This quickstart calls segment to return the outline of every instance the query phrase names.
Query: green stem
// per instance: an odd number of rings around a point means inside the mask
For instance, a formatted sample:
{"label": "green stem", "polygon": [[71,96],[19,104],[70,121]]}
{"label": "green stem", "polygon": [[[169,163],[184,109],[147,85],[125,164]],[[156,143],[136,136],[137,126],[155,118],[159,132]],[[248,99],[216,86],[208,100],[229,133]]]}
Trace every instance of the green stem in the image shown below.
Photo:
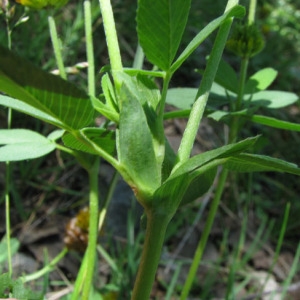
{"label": "green stem", "polygon": [[68,253],[68,249],[66,248],[64,248],[52,261],[40,270],[32,274],[27,275],[23,278],[23,282],[28,282],[34,280],[35,280],[52,271],[60,260]]}
{"label": "green stem", "polygon": [[242,108],[245,85],[247,77],[247,72],[248,68],[249,60],[248,58],[243,58],[241,64],[240,74],[239,81],[238,91],[237,98],[236,111],[240,110]]}
{"label": "green stem", "polygon": [[101,210],[99,215],[99,219],[98,230],[100,232],[102,228],[106,215],[108,207],[112,198],[117,184],[120,177],[119,173],[116,170],[115,172],[109,186],[108,192],[104,202],[102,206],[101,204]]}
{"label": "green stem", "polygon": [[[234,110],[232,111],[235,112],[241,110],[243,106],[243,102],[244,92],[247,76],[248,67],[249,61],[249,59],[250,58],[246,57],[242,59],[240,71],[239,81],[236,105],[233,105]],[[230,137],[231,143],[235,141],[238,135],[240,120],[240,116],[235,116],[237,117],[233,117],[232,122],[230,126],[231,131],[230,133]],[[248,18],[248,23],[249,25],[255,22],[255,18],[256,4],[256,0],[251,0],[250,2]]]}
{"label": "green stem", "polygon": [[165,101],[166,102],[167,93],[169,85],[172,75],[171,73],[166,73],[164,78],[163,85],[160,102],[157,108],[158,112],[158,118],[156,123],[157,129],[156,128],[157,135],[157,139],[152,140],[155,144],[156,151],[156,155],[157,165],[158,165],[160,169],[162,165],[164,160],[165,152],[165,142],[164,125],[163,120],[164,122]]}
{"label": "green stem", "polygon": [[182,291],[180,298],[180,300],[184,300],[187,299],[189,293],[191,288],[198,268],[203,255],[208,238],[214,221],[215,217],[220,201],[224,189],[228,174],[228,170],[223,169],[220,175],[218,185],[213,199],[211,205],[205,226],[200,240],[197,247],[189,272]]}
{"label": "green stem", "polygon": [[135,55],[133,65],[133,69],[141,69],[143,68],[144,58],[145,57],[144,54],[142,47],[138,44]]}
{"label": "green stem", "polygon": [[[192,108],[189,118],[178,152],[178,162],[175,168],[177,168],[183,163],[189,159],[193,146],[194,142],[204,111],[208,98],[210,90],[214,80],[218,67],[227,39],[231,26],[233,20],[229,19],[221,25],[219,30],[204,73],[196,98],[196,100]],[[227,10],[236,5],[239,1],[228,1]]]}
{"label": "green stem", "polygon": [[[6,233],[7,251],[8,269],[8,273],[11,278],[12,274],[12,260],[11,241],[10,234],[11,236],[10,227],[11,229],[10,212],[10,197],[11,177],[11,173],[10,162],[8,161],[6,162],[5,177],[5,213]],[[12,43],[12,31],[10,28],[8,13],[7,11],[6,13],[6,24],[8,40],[8,48],[11,49]],[[7,124],[7,128],[11,130],[12,124],[12,112],[13,112],[11,108],[8,108]]]}
{"label": "green stem", "polygon": [[268,274],[264,281],[264,283],[262,286],[262,288],[264,288],[269,280],[276,264],[278,262],[279,254],[280,256],[280,251],[282,247],[284,239],[290,214],[290,209],[291,205],[289,201],[286,205],[282,224],[279,237],[277,243],[275,252],[271,266],[268,271]]}
{"label": "green stem", "polygon": [[90,0],[85,0],[84,3],[85,26],[86,44],[87,57],[88,65],[88,89],[89,95],[94,96],[95,96],[95,74],[94,53],[93,45],[92,26],[91,5],[91,4]]}
{"label": "green stem", "polygon": [[117,92],[121,86],[121,81],[117,74],[123,70],[123,69],[120,51],[115,24],[113,13],[111,5],[110,0],[99,0],[103,21],[106,38],[106,42],[107,44],[110,61],[112,73]]}
{"label": "green stem", "polygon": [[227,3],[225,10],[225,13],[235,6],[239,4],[239,0],[228,0]]}
{"label": "green stem", "polygon": [[198,97],[194,103],[190,113],[187,125],[182,138],[178,152],[177,161],[178,159],[177,165],[173,168],[172,173],[182,164],[189,159],[192,148],[193,148],[194,142],[199,126],[201,120],[205,109],[209,94],[209,91]]}
{"label": "green stem", "polygon": [[74,135],[80,140],[91,147],[96,151],[98,155],[104,159],[113,166],[116,170],[120,170],[120,166],[118,161],[112,156],[105,151],[95,143],[89,140],[90,139],[86,136],[85,135],[83,131],[78,132],[80,133],[75,132]]}
{"label": "green stem", "polygon": [[8,49],[11,49],[12,45],[12,29],[10,27],[10,22],[9,24],[10,19],[8,15],[9,14],[7,10],[5,13],[6,28],[7,34],[7,43]]}
{"label": "green stem", "polygon": [[149,299],[156,272],[160,258],[162,248],[164,240],[166,229],[168,224],[170,220],[170,216],[166,215],[159,215],[152,211],[148,211],[147,216],[147,225],[144,245],[141,260],[138,271],[132,295],[131,300],[145,300]]}
{"label": "green stem", "polygon": [[296,273],[299,269],[300,250],[300,243],[299,243],[295,254],[293,262],[290,268],[289,272],[284,281],[283,285],[283,289],[281,293],[281,299],[286,299],[286,295],[288,291],[288,288],[291,284],[292,280]]}
{"label": "green stem", "polygon": [[12,272],[12,259],[11,244],[10,233],[11,235],[10,228],[10,186],[11,180],[10,163],[8,160],[6,163],[6,170],[5,179],[6,183],[5,188],[5,212],[6,232],[7,252],[8,269],[8,273],[11,278]]}
{"label": "green stem", "polygon": [[89,182],[89,225],[88,246],[86,252],[87,258],[86,271],[86,275],[84,279],[84,283],[82,296],[82,300],[88,300],[89,298],[90,290],[92,285],[92,281],[94,273],[96,258],[96,250],[98,235],[99,208],[98,207],[99,198],[98,191],[98,178],[99,162],[99,158],[97,158],[94,163],[92,167],[88,170]]}
{"label": "green stem", "polygon": [[161,95],[161,99],[159,104],[157,108],[158,112],[159,119],[162,123],[165,109],[165,106],[166,98],[169,86],[171,78],[173,74],[172,74],[168,72],[165,75],[163,82],[163,86]]}
{"label": "green stem", "polygon": [[56,148],[75,157],[76,157],[76,153],[77,155],[76,151],[75,151],[72,149],[66,147],[57,143],[55,143]]}
{"label": "green stem", "polygon": [[[238,91],[236,105],[233,105],[233,111],[231,112],[236,112],[242,109],[243,105],[244,90],[247,77],[247,73],[249,60],[248,58],[243,58],[241,64],[240,74],[239,81]],[[229,138],[230,142],[235,142],[237,138],[240,125],[240,116],[234,116],[232,119],[230,126],[230,134]]]}
{"label": "green stem", "polygon": [[254,23],[255,22],[255,18],[256,8],[257,0],[250,0],[249,10],[248,17],[248,24],[250,25]]}
{"label": "green stem", "polygon": [[85,252],[83,259],[81,263],[79,271],[76,277],[76,281],[74,285],[74,288],[72,293],[71,300],[76,300],[80,299],[80,293],[84,284],[87,270],[87,263],[88,261],[87,252]]}
{"label": "green stem", "polygon": [[61,48],[61,41],[59,40],[56,28],[55,21],[53,17],[54,16],[48,16],[48,21],[50,34],[53,47],[57,65],[60,73],[61,78],[66,79],[67,79],[66,73],[62,57]]}

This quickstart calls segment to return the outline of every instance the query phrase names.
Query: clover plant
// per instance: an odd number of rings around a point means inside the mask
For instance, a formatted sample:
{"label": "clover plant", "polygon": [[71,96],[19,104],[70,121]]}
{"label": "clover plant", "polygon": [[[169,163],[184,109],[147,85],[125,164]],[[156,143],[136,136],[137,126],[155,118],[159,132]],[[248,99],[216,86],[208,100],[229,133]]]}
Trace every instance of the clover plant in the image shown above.
{"label": "clover plant", "polygon": [[[132,294],[132,300],[149,299],[164,240],[166,229],[179,207],[191,202],[205,193],[213,183],[218,166],[223,166],[224,170],[247,171],[277,171],[300,175],[300,170],[296,165],[275,158],[244,153],[255,144],[259,137],[250,137],[241,141],[234,139],[224,146],[191,157],[191,152],[199,125],[206,109],[211,90],[216,94],[216,87],[214,81],[224,86],[228,92],[222,94],[229,102],[231,93],[238,93],[238,83],[230,67],[222,62],[219,68],[222,55],[234,18],[242,18],[245,14],[245,8],[238,5],[239,0],[229,0],[222,15],[200,30],[181,53],[178,51],[188,18],[191,0],[175,0],[171,1],[151,0],[139,0],[137,12],[137,32],[139,43],[147,59],[153,66],[153,70],[146,70],[141,67],[135,68],[123,68],[111,4],[109,0],[100,0],[100,5],[110,62],[110,66],[103,68],[100,95],[95,94],[95,69],[91,33],[90,2],[85,0],[87,55],[89,70],[88,94],[84,92],[68,81],[43,71],[4,47],[0,45],[0,104],[19,111],[56,126],[59,130],[46,137],[25,129],[0,130],[0,157],[1,161],[30,159],[44,155],[57,148],[67,152],[75,156],[88,173],[90,181],[90,201],[89,242],[71,299],[89,299],[95,262],[99,220],[97,177],[100,157],[111,164],[132,189],[138,202],[143,206],[146,218],[146,234],[140,264]],[[169,84],[174,74],[205,39],[217,29],[217,33],[199,88],[195,90],[169,90]],[[164,133],[165,104],[172,101],[172,92],[175,97],[180,96],[180,102],[184,107],[188,104],[188,122],[178,152],[173,151]],[[249,79],[245,89],[259,105],[266,102],[261,93],[269,84],[275,72],[268,69],[260,72],[269,72],[269,78],[264,82],[265,75],[259,72]],[[94,124],[96,114],[103,115],[107,119],[99,127]],[[251,111],[249,104],[243,112],[238,104],[239,111],[234,114],[249,117],[247,111]],[[43,1],[39,7],[53,3]],[[214,213],[217,208],[217,201],[212,206]],[[181,299],[186,299],[189,287],[184,294]],[[211,224],[214,217],[210,217],[206,223]],[[226,181],[226,175],[219,180]],[[31,6],[37,7],[35,0]],[[20,2],[26,5],[31,1]],[[253,113],[249,118],[255,119]],[[59,1],[60,6],[65,1]],[[157,83],[161,82],[161,89]],[[202,247],[206,243],[204,238]]]}

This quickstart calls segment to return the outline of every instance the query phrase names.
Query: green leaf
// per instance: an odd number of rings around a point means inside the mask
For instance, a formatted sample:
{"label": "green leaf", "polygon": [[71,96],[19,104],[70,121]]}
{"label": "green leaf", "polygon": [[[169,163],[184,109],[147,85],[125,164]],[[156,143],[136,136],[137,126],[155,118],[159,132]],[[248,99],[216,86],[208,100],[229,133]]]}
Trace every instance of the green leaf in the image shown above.
{"label": "green leaf", "polygon": [[151,132],[148,126],[147,119],[139,99],[137,99],[135,91],[131,90],[131,84],[124,80],[120,93],[121,105],[119,128],[119,135],[117,141],[117,146],[118,156],[120,163],[124,167],[131,178],[126,180],[131,180],[130,184],[137,194],[142,193],[150,194],[160,185],[160,168],[157,166]]}
{"label": "green leaf", "polygon": [[266,116],[258,115],[254,115],[250,118],[252,122],[264,125],[275,128],[283,129],[285,130],[300,131],[300,124],[279,120],[278,119]]}
{"label": "green leaf", "polygon": [[279,159],[261,155],[247,154],[243,153],[229,158],[229,160],[223,165],[228,169],[232,171],[245,172],[258,172],[267,171],[284,172],[297,175],[300,175],[300,168],[296,165]]}
{"label": "green leaf", "polygon": [[101,86],[103,90],[104,96],[106,101],[106,105],[113,111],[116,113],[118,113],[117,101],[116,98],[114,88],[112,84],[108,74],[105,74],[102,78],[101,82]]}
{"label": "green leaf", "polygon": [[231,144],[212,150],[191,157],[188,161],[184,163],[170,176],[168,180],[177,176],[191,172],[195,170],[216,159],[220,159],[235,155],[251,147],[257,141],[258,137],[251,137],[253,138],[248,138],[244,140],[237,143]]}
{"label": "green leaf", "polygon": [[144,75],[144,76],[153,77],[163,78],[165,77],[165,73],[164,71],[146,70],[140,69],[128,68],[124,67],[123,69],[125,73],[131,76]]}
{"label": "green leaf", "polygon": [[207,192],[213,182],[216,172],[217,166],[223,164],[228,158],[224,157],[220,159],[214,159],[204,164],[200,167],[188,172],[180,174],[179,176],[173,177],[172,176],[159,187],[154,193],[152,202],[153,208],[161,212],[167,213],[171,215],[175,213],[179,205],[183,205],[187,204],[201,196],[206,192]]}
{"label": "green leaf", "polygon": [[250,77],[246,84],[244,92],[246,94],[251,94],[255,93],[259,91],[262,91],[268,88],[275,79],[277,76],[278,72],[272,68],[265,68],[261,70],[260,70]]}
{"label": "green leaf", "polygon": [[167,103],[176,107],[176,108],[183,109],[191,109],[192,106],[195,100],[196,95],[199,89],[195,88],[172,88],[168,90],[166,99],[166,103]]}
{"label": "green leaf", "polygon": [[17,278],[13,283],[13,287],[12,296],[16,298],[16,299],[25,300],[29,299],[29,297],[33,300],[38,299],[36,298],[32,298],[29,296],[30,292],[30,291],[25,288],[24,283],[23,283],[21,278]]}
{"label": "green leaf", "polygon": [[[236,91],[238,84],[238,80],[235,72],[229,64],[222,60],[219,65],[219,67],[215,78],[215,82],[212,86],[211,93],[208,104],[215,106],[223,105],[228,103],[227,95],[232,95],[230,96],[236,97]],[[186,110],[191,108],[195,100],[198,90],[197,88],[172,88],[168,90],[166,102],[180,109]]]}
{"label": "green leaf", "polygon": [[224,118],[225,117],[233,115],[229,112],[217,110],[218,111],[215,111],[212,113],[208,115],[208,117],[213,119],[214,120],[218,122]]}
{"label": "green leaf", "polygon": [[[97,111],[110,120],[116,123],[117,125],[119,122],[119,115],[115,110],[111,108],[107,105],[102,102],[101,99],[99,99],[95,97],[91,97],[91,101],[94,108]],[[104,96],[102,97],[99,98],[104,98]]]}
{"label": "green leaf", "polygon": [[[247,149],[255,143],[258,137],[253,138],[249,138],[238,143],[227,145],[195,156],[191,158],[177,169],[155,192],[153,196],[153,208],[172,213],[176,211],[177,208],[181,203],[182,205],[194,200],[199,197],[208,190],[212,183],[214,178],[217,166],[226,162],[230,156],[234,156]],[[191,195],[187,194],[191,192]]]}
{"label": "green leaf", "polygon": [[0,297],[4,297],[5,299],[32,300],[43,300],[44,296],[40,293],[40,294],[34,292],[29,289],[26,289],[26,288],[21,278],[16,279],[16,280],[12,279],[10,275],[8,273],[4,273],[0,275]]}
{"label": "green leaf", "polygon": [[164,160],[162,166],[162,182],[163,182],[169,177],[172,170],[176,162],[177,158],[177,156],[171,146],[168,140],[166,138],[165,145],[165,151]]}
{"label": "green leaf", "polygon": [[[5,239],[0,242],[0,263],[7,261],[8,254],[7,251],[7,240]],[[14,255],[18,251],[20,244],[20,242],[15,238],[11,238],[10,240],[11,254]],[[0,287],[0,296],[1,294],[1,289]],[[0,277],[0,281],[1,283],[1,279]]]}
{"label": "green leaf", "polygon": [[141,45],[148,60],[161,69],[166,71],[170,68],[178,49],[186,24],[189,12],[191,0],[174,0],[170,1],[162,0],[152,0],[150,3],[149,0],[139,0],[137,15],[137,28],[140,45]]}
{"label": "green leaf", "polygon": [[215,121],[226,120],[230,119],[226,117],[239,116],[251,119],[249,118],[251,118],[253,114],[257,109],[256,107],[252,107],[254,108],[244,109],[236,112],[232,112],[217,110],[212,113],[211,113],[206,116],[215,120]]}
{"label": "green leaf", "polygon": [[33,117],[52,124],[59,127],[63,127],[63,123],[58,119],[51,116],[38,109],[34,108],[34,107],[27,104],[26,103],[11,97],[5,96],[0,94],[0,105],[2,105],[16,110],[20,112],[24,113]]}
{"label": "green leaf", "polygon": [[236,115],[247,118],[248,119],[255,123],[268,126],[271,127],[281,129],[295,131],[300,131],[300,124],[286,121],[284,121],[271,117],[260,115],[255,115],[249,114],[248,110],[245,110],[234,113],[232,113],[224,111],[220,111],[218,110],[208,115],[208,116],[216,121],[219,121],[226,118],[227,117]]}
{"label": "green leaf", "polygon": [[225,61],[221,59],[218,70],[216,74],[215,81],[217,83],[225,89],[235,93],[237,93],[238,83],[238,79],[236,73],[232,67]]}
{"label": "green leaf", "polygon": [[[180,111],[173,111],[165,113],[165,119],[174,118],[179,118],[183,117],[184,118],[188,117],[192,106],[195,100],[198,90],[197,88],[172,88],[167,91],[166,103],[171,105],[182,110]],[[211,94],[209,99],[208,108],[216,109],[217,106],[223,105],[227,103],[228,101],[226,97],[226,93],[224,88],[214,82],[212,89]]]}
{"label": "green leaf", "polygon": [[157,189],[153,195],[153,199],[151,203],[154,209],[162,212],[171,216],[175,213],[183,198],[189,185],[192,180],[191,176],[188,172],[187,174],[182,174],[165,182]]}
{"label": "green leaf", "polygon": [[61,127],[68,130],[77,129],[84,127],[92,122],[94,111],[88,96],[74,85],[58,77],[43,71],[27,61],[14,54],[4,47],[0,46],[0,86],[1,91],[12,97],[24,102],[54,119],[58,119],[61,123]]}
{"label": "green leaf", "polygon": [[156,84],[150,79],[146,76],[141,74],[139,74],[136,76],[131,76],[125,73],[123,73],[119,75],[121,77],[122,81],[126,82],[126,85],[130,92],[135,98],[139,100],[145,111],[147,106],[151,108],[155,111],[159,102],[161,98],[160,92]]}
{"label": "green leaf", "polygon": [[48,139],[36,132],[30,130],[22,129],[2,129],[0,132],[0,145],[6,145],[1,147],[0,148],[0,161],[17,161],[31,159],[40,157],[45,155],[53,151],[56,147],[54,143],[49,139]]}
{"label": "green leaf", "polygon": [[3,273],[1,274],[0,275],[0,295],[1,297],[5,297],[7,295],[5,295],[7,291],[7,289],[11,286],[12,282],[11,276],[7,273]]}
{"label": "green leaf", "polygon": [[259,106],[263,106],[269,108],[275,109],[285,107],[292,104],[296,102],[299,98],[295,93],[289,92],[279,91],[270,90],[266,91],[263,91],[254,93],[250,103]]}
{"label": "green leaf", "polygon": [[[68,147],[76,150],[85,152],[96,155],[100,155],[97,151],[93,146],[94,145],[102,149],[106,152],[111,155],[111,156],[115,154],[116,149],[115,144],[115,132],[113,131],[101,128],[85,128],[79,131],[77,137],[69,133],[64,134],[63,139],[64,144]],[[80,132],[82,132],[85,137],[81,136]]]}
{"label": "green leaf", "polygon": [[208,107],[213,108],[211,109],[216,109],[217,107],[221,107],[229,103],[229,100],[233,100],[236,99],[237,95],[229,90],[226,89],[217,83],[215,81],[212,86],[208,103]]}
{"label": "green leaf", "polygon": [[154,152],[157,158],[163,152],[162,149],[164,147],[165,137],[163,133],[163,127],[158,118],[156,113],[157,107],[161,98],[160,92],[156,84],[150,79],[146,76],[138,73],[137,77],[132,77],[126,74],[121,74],[121,78],[124,83],[134,98],[138,100],[141,104],[147,119],[148,126],[150,130],[152,135],[152,139],[154,147]]}
{"label": "green leaf", "polygon": [[234,17],[243,17],[245,14],[245,8],[241,6],[237,5],[230,10],[229,11],[218,18],[209,23],[205,28],[201,30],[189,44],[172,65],[170,70],[172,71],[170,72],[175,72],[181,65],[198,47],[211,33],[215,30],[225,21],[229,18]]}
{"label": "green leaf", "polygon": [[[250,106],[254,106],[259,107],[259,106],[274,109],[285,107],[292,104],[296,102],[299,98],[295,93],[289,92],[270,90],[266,90],[264,91],[260,91],[253,94],[252,95],[248,94],[245,95],[244,98],[250,101]],[[223,87],[216,83],[214,83],[211,90],[211,96],[209,100],[209,105],[216,107],[228,103],[229,101],[228,97],[235,99],[237,95],[230,91],[226,91]]]}
{"label": "green leaf", "polygon": [[55,141],[61,138],[63,135],[65,131],[63,130],[56,130],[52,132],[46,137],[50,140]]}
{"label": "green leaf", "polygon": [[188,118],[190,114],[191,109],[187,109],[183,110],[179,110],[167,112],[164,113],[164,120],[172,119],[177,118]]}
{"label": "green leaf", "polygon": [[213,184],[216,174],[217,169],[216,167],[212,167],[202,174],[200,175],[195,176],[195,177],[190,183],[180,203],[181,206],[190,203],[205,194]]}

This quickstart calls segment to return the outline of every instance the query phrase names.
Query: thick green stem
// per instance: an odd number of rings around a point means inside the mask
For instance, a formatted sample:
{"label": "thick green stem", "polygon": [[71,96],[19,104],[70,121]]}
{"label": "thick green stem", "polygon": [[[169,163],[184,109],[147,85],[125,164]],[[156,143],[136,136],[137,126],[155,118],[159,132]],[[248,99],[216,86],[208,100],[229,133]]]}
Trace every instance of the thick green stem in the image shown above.
{"label": "thick green stem", "polygon": [[189,292],[191,288],[198,268],[203,255],[208,238],[214,221],[215,217],[223,192],[228,174],[228,170],[223,169],[220,175],[218,185],[213,199],[211,205],[205,226],[200,240],[197,247],[187,278],[181,294],[180,300],[184,300],[187,299]]}
{"label": "thick green stem", "polygon": [[168,224],[170,220],[170,216],[166,215],[159,215],[152,211],[147,213],[147,224],[145,240],[141,260],[138,271],[137,276],[134,287],[131,300],[145,300],[149,299],[156,272],[160,258],[162,248],[165,236],[166,229]]}
{"label": "thick green stem", "polygon": [[118,73],[123,71],[119,45],[117,35],[113,13],[110,0],[99,0],[103,21],[106,38],[111,67],[113,77],[117,92],[121,86],[121,81],[119,77],[118,78]]}
{"label": "thick green stem", "polygon": [[91,3],[89,0],[85,0],[84,3],[85,26],[86,44],[87,57],[88,65],[88,89],[89,95],[94,96],[95,96],[95,74],[94,53],[93,45],[92,28],[92,24],[91,7]]}
{"label": "thick green stem", "polygon": [[96,250],[98,235],[99,208],[98,201],[99,203],[98,186],[98,177],[99,163],[99,159],[96,159],[92,167],[88,170],[89,180],[89,225],[88,246],[86,252],[87,258],[88,258],[86,266],[86,275],[84,279],[84,283],[82,296],[82,300],[88,300],[93,278],[95,266],[96,258]]}
{"label": "thick green stem", "polygon": [[64,66],[61,50],[61,41],[59,40],[57,32],[54,18],[51,16],[49,16],[48,19],[49,29],[52,43],[56,60],[57,65],[60,73],[60,76],[64,79],[66,79],[67,78],[66,73]]}

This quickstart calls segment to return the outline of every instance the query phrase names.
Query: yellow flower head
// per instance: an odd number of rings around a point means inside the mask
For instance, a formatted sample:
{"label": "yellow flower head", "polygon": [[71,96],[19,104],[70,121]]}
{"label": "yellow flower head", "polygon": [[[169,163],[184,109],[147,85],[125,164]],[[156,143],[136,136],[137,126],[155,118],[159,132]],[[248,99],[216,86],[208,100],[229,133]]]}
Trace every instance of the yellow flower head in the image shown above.
{"label": "yellow flower head", "polygon": [[15,1],[21,4],[21,5],[31,7],[29,8],[39,9],[47,7],[54,7],[58,8],[64,5],[69,1],[67,0],[17,0]]}

